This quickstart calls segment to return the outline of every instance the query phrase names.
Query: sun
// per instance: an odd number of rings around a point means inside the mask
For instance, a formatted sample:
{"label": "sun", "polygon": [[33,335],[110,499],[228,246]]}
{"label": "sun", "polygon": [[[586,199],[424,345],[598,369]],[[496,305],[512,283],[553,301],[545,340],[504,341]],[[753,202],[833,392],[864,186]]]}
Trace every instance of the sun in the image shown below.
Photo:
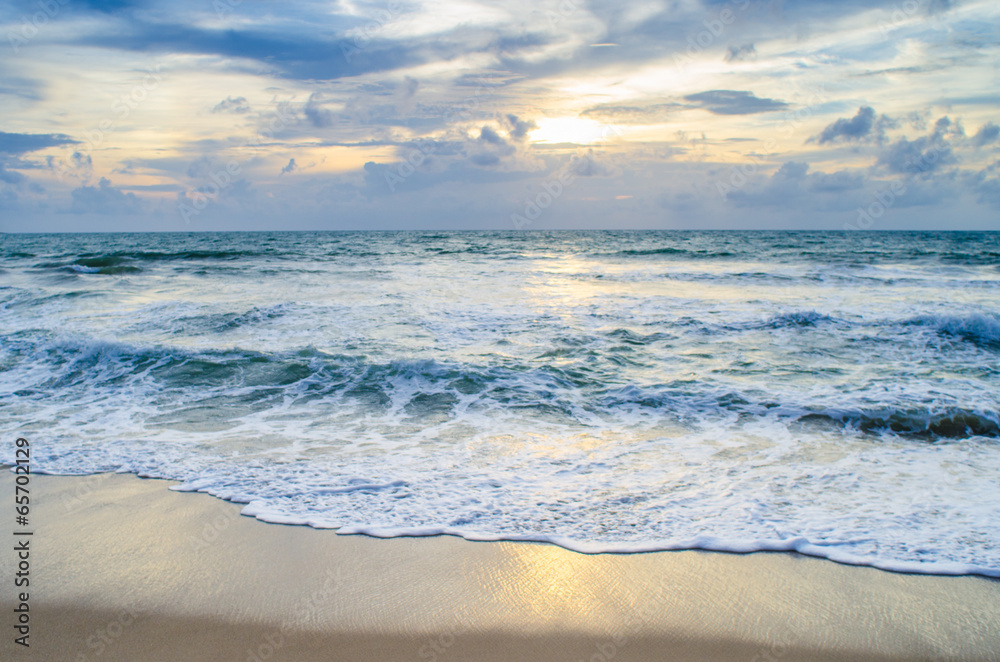
{"label": "sun", "polygon": [[562,143],[589,144],[604,141],[616,134],[615,128],[593,120],[576,117],[565,117],[561,118],[546,118],[538,121],[539,128],[530,133],[531,142],[554,144]]}

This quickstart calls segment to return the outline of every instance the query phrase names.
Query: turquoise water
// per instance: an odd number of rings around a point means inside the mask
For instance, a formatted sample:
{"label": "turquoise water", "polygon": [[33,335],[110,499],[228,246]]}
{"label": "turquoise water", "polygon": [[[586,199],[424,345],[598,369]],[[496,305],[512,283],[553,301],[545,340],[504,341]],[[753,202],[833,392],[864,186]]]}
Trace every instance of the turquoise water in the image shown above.
{"label": "turquoise water", "polygon": [[472,539],[542,539],[586,552],[694,548],[737,550],[784,549],[897,570],[1000,575],[1000,406],[1000,235],[991,233],[576,232],[424,233],[300,233],[5,235],[0,246],[0,420],[8,435],[31,436],[38,470],[74,474],[113,470],[181,480],[187,488],[248,504],[243,512],[261,519],[388,536],[452,533]]}

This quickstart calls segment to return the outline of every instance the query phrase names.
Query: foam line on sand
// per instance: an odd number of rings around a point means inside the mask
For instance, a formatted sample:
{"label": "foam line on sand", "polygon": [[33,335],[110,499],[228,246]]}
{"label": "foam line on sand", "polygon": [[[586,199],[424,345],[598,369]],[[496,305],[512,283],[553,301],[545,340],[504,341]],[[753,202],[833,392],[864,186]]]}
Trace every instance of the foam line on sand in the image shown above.
{"label": "foam line on sand", "polygon": [[[13,644],[14,552],[0,551],[1,659],[78,662],[197,660],[235,661],[392,660],[539,660],[554,661],[699,660],[757,662],[769,660],[996,660],[1000,655],[1000,582],[980,577],[946,577],[892,573],[785,553],[730,554],[693,551],[622,555],[584,555],[546,544],[510,542],[475,543],[451,537],[377,539],[299,527],[267,524],[239,515],[240,507],[203,494],[169,491],[170,482],[123,475],[64,477],[32,475],[31,648]],[[14,495],[13,474],[1,471],[0,494]],[[4,517],[0,534],[11,541],[12,517]]]}

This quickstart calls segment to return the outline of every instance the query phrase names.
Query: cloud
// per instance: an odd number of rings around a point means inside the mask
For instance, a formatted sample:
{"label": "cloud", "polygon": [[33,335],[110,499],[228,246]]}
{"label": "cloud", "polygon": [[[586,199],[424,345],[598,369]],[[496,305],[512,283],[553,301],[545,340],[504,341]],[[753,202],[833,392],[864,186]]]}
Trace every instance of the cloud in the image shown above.
{"label": "cloud", "polygon": [[873,108],[869,106],[861,106],[855,116],[850,119],[841,118],[826,127],[817,138],[817,142],[821,144],[832,142],[839,138],[843,138],[847,140],[859,140],[868,136],[873,128],[876,114]]}
{"label": "cloud", "polygon": [[754,43],[750,43],[737,46],[729,46],[726,54],[724,58],[726,62],[743,61],[755,60],[757,56],[757,52]]}
{"label": "cloud", "polygon": [[579,114],[583,116],[592,119],[620,124],[653,124],[665,122],[678,110],[688,107],[681,104],[670,102],[641,105],[627,105],[603,104],[586,109]]}
{"label": "cloud", "polygon": [[1000,177],[994,176],[1000,169],[1000,161],[997,161],[974,174],[971,178],[972,188],[981,204],[985,204],[1000,210]]}
{"label": "cloud", "polygon": [[470,156],[470,161],[477,165],[487,167],[498,165],[500,162],[500,157],[493,153],[484,152]]}
{"label": "cloud", "polygon": [[510,137],[515,140],[524,140],[529,132],[538,128],[537,122],[530,120],[522,120],[517,115],[511,114],[507,114],[503,119],[508,128]]}
{"label": "cloud", "polygon": [[283,167],[280,174],[283,175],[287,173],[291,173],[297,169],[297,165],[295,159],[291,158],[286,166]]}
{"label": "cloud", "polygon": [[76,144],[80,142],[62,134],[28,134],[0,132],[0,153],[13,154],[21,154],[36,151],[50,147],[71,144]]}
{"label": "cloud", "polygon": [[419,88],[419,81],[416,79],[409,76],[404,76],[404,83],[400,91],[404,98],[412,98],[416,93]]}
{"label": "cloud", "polygon": [[759,184],[749,184],[734,191],[727,192],[727,198],[736,206],[741,208],[782,207],[787,208],[833,209],[851,208],[852,196],[856,196],[866,183],[862,173],[843,170],[830,173],[820,171],[810,172],[810,165],[804,162],[787,161],[766,180]]}
{"label": "cloud", "polygon": [[952,121],[947,117],[942,117],[935,124],[934,130],[930,135],[921,137],[911,141],[904,136],[886,146],[878,156],[877,165],[883,166],[892,173],[916,175],[926,178],[932,173],[939,171],[942,166],[953,164],[958,161],[949,137],[956,138],[964,135],[961,125]]}
{"label": "cloud", "polygon": [[79,0],[81,5],[102,13],[112,13],[128,8],[141,6],[145,2],[134,2],[130,0]]}
{"label": "cloud", "polygon": [[215,106],[212,110],[213,113],[224,113],[245,114],[250,112],[251,108],[245,97],[242,96],[238,97],[228,97]]}
{"label": "cloud", "polygon": [[9,72],[0,70],[0,95],[7,95],[29,101],[41,101],[43,97],[41,91],[44,86],[43,82],[39,80],[12,75]]}
{"label": "cloud", "polygon": [[807,163],[789,161],[782,165],[774,175],[774,179],[785,180],[799,180],[805,177],[810,167]]}
{"label": "cloud", "polygon": [[610,168],[597,160],[591,148],[585,155],[574,155],[571,159],[569,169],[573,174],[583,177],[605,177],[611,174]]}
{"label": "cloud", "polygon": [[189,165],[186,171],[187,176],[193,179],[207,178],[212,173],[212,161],[208,157],[204,155]]}
{"label": "cloud", "polygon": [[782,101],[766,98],[758,98],[750,91],[724,90],[711,90],[683,97],[687,101],[696,104],[714,114],[721,115],[744,115],[775,111],[787,108],[788,104]]}
{"label": "cloud", "polygon": [[874,140],[878,142],[884,142],[886,130],[898,127],[898,122],[883,114],[880,118],[871,106],[861,106],[854,117],[849,119],[841,118],[824,128],[822,132],[817,136],[810,138],[809,142],[817,142],[821,144],[835,142],[841,139],[847,141],[864,142]]}
{"label": "cloud", "polygon": [[7,170],[2,162],[0,162],[0,181],[9,184],[18,184],[24,181],[26,177],[20,173],[15,171]]}
{"label": "cloud", "polygon": [[[333,81],[382,72],[406,70],[428,63],[455,61],[472,53],[489,54],[500,60],[513,62],[524,53],[533,52],[552,41],[552,36],[538,33],[516,33],[515,25],[497,35],[497,25],[464,24],[436,33],[433,38],[420,34],[409,37],[392,38],[379,33],[359,49],[356,38],[347,37],[345,28],[358,23],[358,17],[351,14],[337,14],[324,10],[316,14],[303,10],[302,20],[248,22],[237,28],[200,27],[177,17],[174,22],[156,21],[155,14],[136,13],[107,30],[85,30],[69,43],[111,50],[196,54],[257,61],[286,78],[307,81]],[[288,12],[288,3],[268,8],[275,13]],[[250,12],[249,3],[243,3],[238,10]]]}
{"label": "cloud", "polygon": [[304,114],[312,126],[319,128],[324,128],[332,125],[335,117],[332,111],[324,108],[320,105],[321,96],[318,92],[310,95],[308,100],[303,109]]}
{"label": "cloud", "polygon": [[1000,137],[1000,127],[992,122],[988,122],[986,125],[982,126],[978,132],[973,136],[972,141],[973,145],[977,147],[981,147],[994,142]]}
{"label": "cloud", "polygon": [[480,133],[479,140],[485,142],[495,145],[507,145],[506,141],[494,130],[488,126],[482,126]]}
{"label": "cloud", "polygon": [[470,154],[469,159],[473,164],[484,167],[492,167],[500,164],[501,160],[516,153],[517,148],[502,137],[498,132],[488,125],[483,125],[480,130],[480,134],[473,145],[469,146],[467,150]]}
{"label": "cloud", "polygon": [[810,185],[810,189],[817,192],[834,193],[843,192],[861,188],[864,184],[864,177],[859,173],[842,170],[831,173],[819,172],[811,174]]}
{"label": "cloud", "polygon": [[98,186],[85,186],[75,189],[71,192],[72,202],[70,210],[74,213],[83,214],[135,214],[142,210],[139,198],[133,193],[124,193],[121,189],[114,187],[108,179],[101,177]]}

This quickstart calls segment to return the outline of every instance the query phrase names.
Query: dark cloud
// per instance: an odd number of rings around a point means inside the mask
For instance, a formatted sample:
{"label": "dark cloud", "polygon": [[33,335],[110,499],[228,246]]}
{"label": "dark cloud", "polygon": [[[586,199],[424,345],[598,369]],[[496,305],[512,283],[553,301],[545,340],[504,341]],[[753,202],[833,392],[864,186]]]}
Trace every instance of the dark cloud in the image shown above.
{"label": "dark cloud", "polygon": [[517,148],[506,140],[495,130],[489,126],[482,126],[478,137],[474,144],[468,146],[467,150],[470,154],[469,159],[473,164],[484,167],[492,167],[500,164],[501,160],[516,153]]}
{"label": "dark cloud", "polygon": [[998,161],[977,173],[972,178],[972,188],[977,197],[978,201],[982,204],[988,205],[1000,210],[1000,178],[995,174],[1000,168],[1000,161]]}
{"label": "dark cloud", "polygon": [[933,140],[939,140],[947,136],[953,136],[957,137],[966,135],[960,121],[952,121],[949,117],[945,116],[937,119],[932,137]]}
{"label": "dark cloud", "polygon": [[321,106],[321,95],[318,93],[312,93],[309,98],[303,109],[305,116],[312,126],[319,128],[323,128],[331,126],[334,122],[335,116],[332,111]]}
{"label": "dark cloud", "polygon": [[580,155],[574,155],[571,159],[569,169],[573,174],[583,177],[605,177],[611,175],[611,169],[597,160],[591,148],[586,154]]}
{"label": "dark cloud", "polygon": [[60,11],[93,12],[108,14],[114,13],[128,9],[141,7],[149,3],[145,0],[134,1],[130,0],[54,0],[50,3],[44,3],[37,0],[16,0],[10,3],[22,11],[31,10],[36,12],[41,9],[51,16],[58,16]]}
{"label": "dark cloud", "polygon": [[754,43],[749,43],[738,46],[729,46],[726,54],[724,58],[726,62],[743,61],[755,60],[757,56],[757,52]]}
{"label": "dark cloud", "polygon": [[25,181],[26,177],[18,172],[6,169],[4,164],[0,161],[0,181],[9,184],[18,184]]}
{"label": "dark cloud", "polygon": [[810,167],[809,164],[792,161],[788,161],[781,166],[774,176],[775,179],[784,180],[796,180],[803,179],[806,175]]}
{"label": "dark cloud", "polygon": [[818,192],[833,193],[848,191],[858,189],[864,186],[864,178],[862,174],[845,170],[831,173],[818,172],[811,175],[809,185],[810,190]]}
{"label": "dark cloud", "polygon": [[11,154],[21,154],[60,145],[75,144],[80,142],[62,134],[28,134],[0,132],[0,153]]}
{"label": "dark cloud", "polygon": [[1000,94],[987,94],[969,97],[947,97],[939,100],[940,105],[980,105],[994,107],[1000,106]]}
{"label": "dark cloud", "polygon": [[538,128],[537,123],[532,120],[522,120],[516,115],[512,114],[508,114],[502,118],[508,129],[510,137],[519,141],[525,139],[529,132]]}
{"label": "dark cloud", "polygon": [[626,105],[604,104],[588,108],[581,112],[582,116],[592,119],[621,124],[649,124],[658,123],[668,120],[676,110],[687,107],[681,104],[670,102],[666,103],[656,103],[645,105]]}
{"label": "dark cloud", "polygon": [[71,192],[72,198],[71,212],[83,214],[89,213],[96,214],[134,214],[142,210],[139,198],[133,193],[125,193],[121,189],[114,187],[108,179],[101,177],[98,186],[85,186],[75,189]]}
{"label": "dark cloud", "polygon": [[871,135],[876,122],[876,114],[873,108],[869,106],[861,106],[855,116],[850,119],[841,118],[829,125],[816,137],[816,141],[820,144],[831,142],[841,138],[849,141],[854,140],[861,140]]}
{"label": "dark cloud", "polygon": [[479,141],[480,141],[495,145],[507,145],[506,141],[494,130],[488,126],[483,126],[480,132]]}
{"label": "dark cloud", "polygon": [[203,156],[190,164],[186,171],[187,176],[193,179],[199,179],[207,177],[211,174],[213,166],[211,160],[207,156]]}
{"label": "dark cloud", "polygon": [[303,29],[301,24],[288,24],[265,29],[214,29],[186,23],[153,23],[138,14],[109,30],[93,31],[77,38],[72,43],[100,48],[149,53],[186,53],[255,60],[289,78],[314,81],[335,80],[366,74],[412,68],[426,63],[449,61],[475,53],[490,53],[506,61],[514,61],[523,51],[532,51],[550,42],[550,38],[540,34],[497,34],[493,28],[462,26],[433,38],[391,39],[376,36],[361,49],[352,38],[322,35],[344,33],[337,26],[356,22],[356,17],[323,15],[312,17],[312,23],[327,26],[327,30]]}
{"label": "dark cloud", "polygon": [[111,13],[135,7],[139,7],[146,4],[146,2],[136,2],[129,0],[74,0],[74,3],[92,10],[104,13]]}
{"label": "dark cloud", "polygon": [[477,87],[486,88],[503,87],[524,77],[508,72],[484,72],[477,74],[463,74],[454,80],[453,85],[465,87]]}
{"label": "dark cloud", "polygon": [[20,98],[29,101],[40,101],[42,98],[41,90],[43,87],[43,83],[35,79],[31,79],[12,75],[5,71],[0,71],[0,95],[6,95]]}
{"label": "dark cloud", "polygon": [[981,147],[994,142],[1000,137],[1000,127],[992,122],[988,122],[973,136],[972,143],[977,147]]}
{"label": "dark cloud", "polygon": [[134,184],[130,185],[124,185],[118,188],[123,191],[136,191],[159,192],[180,192],[185,191],[183,187],[177,184],[161,184],[143,185]]}
{"label": "dark cloud", "polygon": [[405,99],[406,98],[410,98],[415,95],[419,87],[419,81],[416,79],[409,76],[405,76],[401,91]]}
{"label": "dark cloud", "polygon": [[498,165],[500,162],[500,157],[493,153],[479,153],[471,156],[470,161],[479,166],[488,167]]}
{"label": "dark cloud", "polygon": [[742,208],[769,207],[800,208],[804,206],[815,209],[850,208],[853,196],[857,196],[865,184],[864,176],[860,172],[840,171],[829,173],[821,171],[811,172],[809,164],[803,162],[787,161],[773,175],[762,183],[748,184],[726,193],[728,199],[735,205]]}
{"label": "dark cloud", "polygon": [[215,106],[212,110],[213,113],[219,113],[221,112],[239,114],[245,114],[250,112],[251,108],[245,97],[228,97]]}
{"label": "dark cloud", "polygon": [[286,166],[283,167],[280,174],[282,175],[293,172],[297,169],[297,165],[295,159],[291,158]]}
{"label": "dark cloud", "polygon": [[877,165],[883,166],[893,173],[914,175],[925,177],[940,170],[943,166],[957,163],[956,156],[948,136],[960,135],[961,128],[952,123],[948,117],[939,119],[932,134],[910,141],[904,136],[885,147],[879,155]]}
{"label": "dark cloud", "polygon": [[[817,136],[812,137],[806,142],[831,143],[840,141],[861,143],[872,142],[882,144],[887,138],[887,131],[900,127],[900,120],[892,118],[885,114],[879,115],[870,106],[861,106],[853,118],[841,118],[829,125]],[[918,114],[912,113],[905,119],[912,124],[922,122]]]}
{"label": "dark cloud", "polygon": [[695,104],[714,114],[725,115],[741,115],[768,112],[784,109],[789,105],[783,101],[765,98],[758,98],[750,91],[724,90],[711,90],[683,97],[687,101]]}

